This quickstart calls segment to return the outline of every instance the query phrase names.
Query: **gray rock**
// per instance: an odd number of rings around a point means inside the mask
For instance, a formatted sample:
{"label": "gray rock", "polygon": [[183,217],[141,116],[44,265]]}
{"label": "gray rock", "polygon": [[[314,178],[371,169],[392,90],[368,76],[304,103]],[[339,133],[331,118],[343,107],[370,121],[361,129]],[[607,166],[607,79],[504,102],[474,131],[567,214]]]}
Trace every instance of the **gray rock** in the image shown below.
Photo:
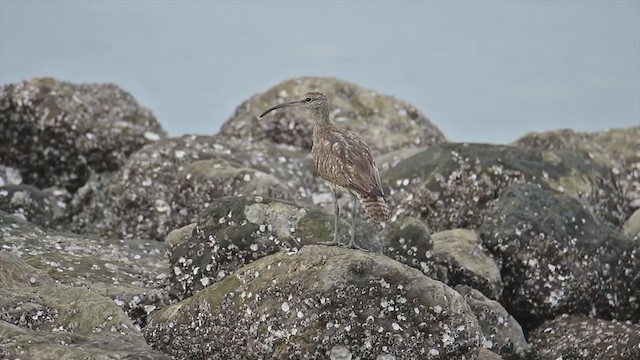
{"label": "gray rock", "polygon": [[320,91],[326,94],[332,107],[332,116],[337,125],[356,132],[365,140],[375,154],[384,153],[397,149],[415,146],[426,146],[447,141],[441,132],[423,115],[413,106],[390,96],[383,95],[349,82],[333,78],[301,77],[285,81],[263,93],[252,97],[237,107],[232,117],[224,124],[216,137],[226,142],[271,143],[292,145],[307,150],[311,148],[313,123],[298,111],[278,111],[262,119],[258,119],[258,115],[268,108],[279,103],[299,99],[308,91]]}
{"label": "gray rock", "polygon": [[473,231],[462,229],[453,229],[432,234],[433,248],[433,254],[440,264],[446,264],[449,281],[446,283],[455,284],[465,284],[479,290],[487,296],[493,299],[497,299],[502,294],[502,281],[499,268],[493,259],[483,247],[477,233]]}
{"label": "gray rock", "polygon": [[461,284],[467,284],[482,291],[486,296],[497,299],[502,291],[502,282],[499,269],[495,262],[483,247],[476,232],[462,229],[457,229],[431,234],[423,221],[409,216],[403,216],[398,219],[384,237],[382,249],[384,254],[402,263],[420,270],[429,277],[443,282],[450,286]]}
{"label": "gray rock", "polygon": [[522,359],[527,357],[530,353],[531,347],[526,341],[522,328],[512,316],[497,302],[486,297],[480,292],[466,285],[460,285],[455,287],[456,291],[461,294],[474,313],[482,329],[485,340],[483,346],[508,359]]}
{"label": "gray rock", "polygon": [[478,357],[476,360],[502,360],[503,358],[499,355],[487,349],[483,348],[479,350]]}
{"label": "gray rock", "polygon": [[164,244],[154,241],[130,240],[116,240],[105,238],[90,237],[52,230],[45,230],[19,218],[0,211],[0,249],[17,256],[29,265],[46,273],[59,284],[90,289],[93,292],[109,298],[125,310],[138,326],[144,326],[148,314],[169,300],[164,290],[168,269],[164,255]]}
{"label": "gray rock", "polygon": [[126,238],[148,238],[161,240],[173,229],[187,225],[205,217],[214,199],[223,196],[257,193],[291,200],[297,189],[265,172],[250,167],[233,157],[233,150],[207,136],[189,136],[167,139],[147,146],[133,154],[124,166],[110,176],[95,177],[75,194],[70,211],[72,215],[71,228],[78,232],[98,232],[103,235]]}
{"label": "gray rock", "polygon": [[373,359],[381,355],[408,358],[454,359],[474,358],[479,350],[482,334],[474,315],[459,294],[445,285],[382,255],[335,247],[306,246],[297,253],[282,252],[262,258],[237,270],[222,281],[198,292],[193,296],[155,313],[144,331],[146,339],[155,348],[176,358],[205,358],[240,359],[249,354],[258,358],[327,358],[333,353],[347,354],[342,347],[346,348],[353,358]]}
{"label": "gray rock", "polygon": [[[228,275],[242,266],[267,255],[283,250],[296,250],[308,245],[331,240],[333,236],[333,217],[317,210],[303,208],[291,203],[258,196],[239,196],[213,199],[208,215],[201,221],[170,233],[166,240],[172,269],[171,276],[176,297],[184,298],[209,285],[222,280]],[[361,246],[377,251],[379,247],[375,234],[370,225],[358,223],[356,230],[357,241]],[[343,221],[339,229],[342,243],[347,243],[349,239],[349,224]]]}
{"label": "gray rock", "polygon": [[67,286],[57,283],[43,272],[32,267],[17,257],[5,251],[0,251],[0,340],[0,354],[1,358],[52,359],[168,359],[168,357],[151,350],[138,330],[117,305],[111,300],[85,288]]}
{"label": "gray rock", "polygon": [[123,164],[127,156],[147,143],[164,138],[164,132],[150,110],[140,107],[130,94],[111,84],[84,84],[78,85],[49,78],[41,78],[0,86],[0,164],[15,167],[20,171],[24,183],[42,188],[54,186],[63,187],[73,192],[87,181],[91,174],[114,170]]}
{"label": "gray rock", "polygon": [[586,206],[574,198],[558,192],[529,184],[513,186],[503,191],[494,207],[487,215],[480,229],[484,245],[493,253],[500,263],[504,285],[504,296],[511,312],[525,328],[530,328],[546,318],[552,318],[563,313],[584,314],[606,318],[629,319],[636,321],[640,318],[640,244],[635,243],[596,219]]}
{"label": "gray rock", "polygon": [[625,199],[624,207],[630,213],[629,209],[640,209],[640,125],[631,128],[619,129],[612,129],[591,133],[578,132],[568,129],[537,133],[530,133],[515,141],[514,145],[524,147],[531,147],[549,149],[579,149],[588,153],[590,157],[610,168],[620,186]]}
{"label": "gray rock", "polygon": [[536,350],[539,360],[574,359],[607,360],[615,359],[620,360],[633,360],[640,359],[640,325],[575,316],[563,316],[545,323],[534,331],[530,336],[530,342]]}
{"label": "gray rock", "polygon": [[640,242],[640,209],[637,209],[631,216],[623,225],[623,231],[625,235]]}
{"label": "gray rock", "polygon": [[28,185],[7,185],[5,186],[0,186],[0,209],[41,226],[50,227],[54,225],[55,210],[56,204],[46,193],[35,187]]}
{"label": "gray rock", "polygon": [[395,212],[392,216],[392,221],[400,214],[413,216],[424,220],[432,231],[442,231],[456,228],[475,229],[482,223],[488,207],[499,195],[502,190],[513,184],[532,183],[563,192],[585,203],[592,212],[612,226],[621,226],[626,214],[622,206],[622,195],[610,170],[605,166],[593,161],[585,153],[574,151],[555,151],[480,144],[459,144],[451,143],[434,146],[402,161],[382,175],[382,180],[388,184],[390,197]]}
{"label": "gray rock", "polygon": [[11,185],[18,185],[22,184],[22,177],[19,170],[12,167],[6,166],[0,163],[0,186]]}

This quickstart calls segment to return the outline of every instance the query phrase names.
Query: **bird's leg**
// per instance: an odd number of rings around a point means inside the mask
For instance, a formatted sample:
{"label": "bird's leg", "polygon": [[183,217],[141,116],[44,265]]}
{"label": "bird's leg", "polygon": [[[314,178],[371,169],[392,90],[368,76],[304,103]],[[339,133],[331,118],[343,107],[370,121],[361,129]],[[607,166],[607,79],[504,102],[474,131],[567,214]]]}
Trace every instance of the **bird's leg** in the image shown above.
{"label": "bird's leg", "polygon": [[353,199],[352,215],[351,232],[351,239],[348,247],[361,250],[368,251],[368,249],[366,249],[360,246],[355,243],[355,224],[356,218],[357,202],[357,198],[354,194]]}
{"label": "bird's leg", "polygon": [[334,205],[334,236],[332,241],[323,242],[319,242],[318,244],[325,245],[339,245],[338,236],[339,213],[339,208],[336,189],[333,189]]}

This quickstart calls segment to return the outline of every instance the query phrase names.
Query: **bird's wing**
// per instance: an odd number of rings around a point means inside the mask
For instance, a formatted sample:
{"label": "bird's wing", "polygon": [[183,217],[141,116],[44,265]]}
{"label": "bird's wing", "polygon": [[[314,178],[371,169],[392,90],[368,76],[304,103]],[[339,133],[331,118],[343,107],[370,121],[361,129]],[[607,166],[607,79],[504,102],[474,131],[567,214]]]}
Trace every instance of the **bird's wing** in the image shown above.
{"label": "bird's wing", "polygon": [[348,189],[359,193],[378,196],[382,196],[383,194],[379,173],[376,167],[370,150],[366,143],[360,138],[344,129],[335,128],[325,134],[322,139],[322,144],[318,144],[318,148],[314,149],[319,154],[315,154],[316,164],[317,169],[320,176],[329,181]]}

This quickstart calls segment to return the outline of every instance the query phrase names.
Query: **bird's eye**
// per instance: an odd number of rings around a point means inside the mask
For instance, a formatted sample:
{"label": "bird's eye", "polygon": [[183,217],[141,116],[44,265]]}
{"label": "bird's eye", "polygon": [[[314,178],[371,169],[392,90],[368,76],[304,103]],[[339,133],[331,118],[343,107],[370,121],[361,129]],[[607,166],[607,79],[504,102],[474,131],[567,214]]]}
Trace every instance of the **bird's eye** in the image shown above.
{"label": "bird's eye", "polygon": [[304,100],[307,102],[311,102],[311,99],[312,98],[308,97]]}

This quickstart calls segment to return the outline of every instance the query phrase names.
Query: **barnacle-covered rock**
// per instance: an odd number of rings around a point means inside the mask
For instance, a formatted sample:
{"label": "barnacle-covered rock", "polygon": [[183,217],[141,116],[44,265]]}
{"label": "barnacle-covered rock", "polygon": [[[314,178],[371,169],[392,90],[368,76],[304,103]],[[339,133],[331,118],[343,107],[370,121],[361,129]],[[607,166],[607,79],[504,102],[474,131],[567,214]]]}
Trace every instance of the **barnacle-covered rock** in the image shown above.
{"label": "barnacle-covered rock", "polygon": [[640,325],[623,322],[609,321],[598,319],[576,316],[562,316],[550,321],[546,322],[539,327],[531,334],[530,339],[532,345],[536,350],[538,359],[543,360],[571,359],[610,360],[631,360],[640,359]]}
{"label": "barnacle-covered rock", "polygon": [[333,78],[311,77],[301,77],[284,81],[265,92],[254,96],[237,107],[232,117],[224,124],[216,137],[226,142],[257,143],[272,143],[292,145],[307,151],[311,148],[314,122],[303,116],[302,112],[290,111],[279,111],[261,119],[257,117],[266,109],[276,104],[301,98],[308,91],[320,91],[327,95],[331,108],[331,116],[337,125],[358,133],[367,143],[375,154],[385,153],[397,149],[415,146],[426,146],[447,141],[441,131],[415,107],[401,100],[366,89],[349,82]]}
{"label": "barnacle-covered rock", "polygon": [[[0,246],[2,250],[17,256],[27,264],[47,274],[58,283],[70,286],[88,288],[93,292],[111,299],[126,312],[138,326],[144,326],[148,314],[168,300],[164,290],[168,269],[164,255],[164,244],[154,241],[132,240],[118,240],[81,235],[41,228],[20,218],[0,211]],[[6,270],[2,268],[0,273]]]}
{"label": "barnacle-covered rock", "polygon": [[[262,257],[280,251],[298,250],[304,246],[332,240],[334,222],[332,216],[313,209],[303,208],[293,203],[280,201],[260,196],[238,196],[220,198],[213,201],[208,214],[203,220],[170,233],[166,240],[172,270],[171,274],[176,297],[182,298],[223,279],[238,268]],[[356,230],[357,241],[361,246],[378,251],[379,245],[371,225],[358,223]],[[339,242],[348,243],[349,239],[350,224],[342,220],[339,225]]]}
{"label": "barnacle-covered rock", "polygon": [[73,193],[78,188],[85,184],[91,174],[115,170],[124,163],[127,156],[144,145],[164,137],[165,133],[151,111],[138,105],[132,96],[115,85],[109,84],[74,84],[49,78],[38,78],[19,83],[0,86],[0,164],[17,168],[20,172],[24,183],[43,189],[52,186],[62,187]]}
{"label": "barnacle-covered rock", "polygon": [[500,262],[504,285],[504,296],[511,312],[525,328],[531,328],[543,320],[565,313],[590,315],[599,317],[638,321],[640,317],[640,245],[595,218],[589,208],[571,196],[531,184],[511,186],[502,192],[498,201],[485,218],[480,230],[484,244]]}
{"label": "barnacle-covered rock", "polygon": [[222,281],[200,291],[193,296],[154,314],[144,331],[147,341],[156,349],[177,358],[203,357],[208,358],[243,359],[248,353],[257,358],[289,359],[294,358],[325,358],[341,355],[351,358],[374,359],[379,356],[418,359],[475,359],[481,345],[482,333],[475,317],[461,295],[442,283],[428,278],[418,271],[379,254],[334,247],[306,246],[296,253],[282,252],[265,257],[237,270]]}
{"label": "barnacle-covered rock", "polygon": [[168,359],[168,357],[149,348],[141,334],[127,316],[111,299],[104,297],[89,289],[64,285],[57,283],[43,271],[35,269],[16,256],[5,251],[0,251],[0,331],[0,357],[8,359],[79,359],[83,358],[102,359]]}
{"label": "barnacle-covered rock", "polygon": [[430,229],[437,232],[456,228],[475,229],[482,223],[488,207],[499,195],[502,190],[514,184],[532,183],[542,187],[557,190],[579,200],[603,221],[613,226],[621,226],[626,216],[622,206],[622,194],[610,170],[605,166],[592,160],[585,153],[577,151],[526,149],[516,147],[482,144],[448,143],[431,147],[402,161],[382,175],[382,179],[388,186],[394,213],[392,220],[401,215],[410,215],[424,220]]}

